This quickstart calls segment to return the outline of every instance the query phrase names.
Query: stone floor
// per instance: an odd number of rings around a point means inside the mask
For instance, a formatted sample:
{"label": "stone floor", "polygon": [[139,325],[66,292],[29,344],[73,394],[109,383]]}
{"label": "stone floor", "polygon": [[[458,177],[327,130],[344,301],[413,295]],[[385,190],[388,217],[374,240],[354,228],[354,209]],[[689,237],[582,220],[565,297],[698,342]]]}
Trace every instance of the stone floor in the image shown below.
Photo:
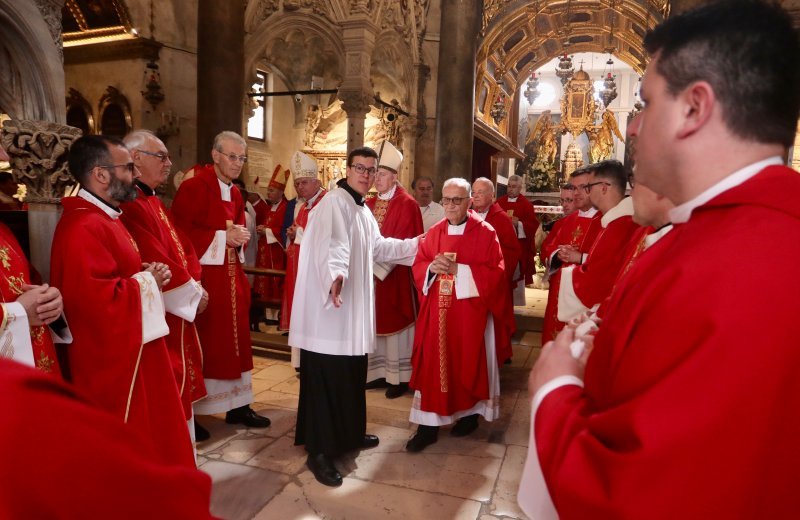
{"label": "stone floor", "polygon": [[[212,434],[211,440],[198,444],[198,465],[213,478],[212,513],[225,519],[371,519],[375,518],[498,519],[526,518],[516,503],[516,493],[527,450],[530,409],[526,386],[528,372],[539,353],[540,332],[523,332],[515,337],[513,363],[501,368],[501,418],[493,423],[482,422],[480,428],[468,438],[453,438],[444,428],[437,443],[418,454],[405,453],[404,446],[416,428],[408,422],[411,395],[388,401],[381,390],[367,391],[368,432],[380,436],[380,445],[374,449],[353,453],[337,465],[345,478],[342,487],[331,488],[318,484],[305,465],[306,454],[302,447],[293,446],[299,381],[287,358],[256,358],[253,376],[255,398],[254,409],[273,420],[269,428],[261,430],[224,424],[223,416],[204,417],[202,422]],[[547,292],[529,289],[527,312],[542,315]]]}

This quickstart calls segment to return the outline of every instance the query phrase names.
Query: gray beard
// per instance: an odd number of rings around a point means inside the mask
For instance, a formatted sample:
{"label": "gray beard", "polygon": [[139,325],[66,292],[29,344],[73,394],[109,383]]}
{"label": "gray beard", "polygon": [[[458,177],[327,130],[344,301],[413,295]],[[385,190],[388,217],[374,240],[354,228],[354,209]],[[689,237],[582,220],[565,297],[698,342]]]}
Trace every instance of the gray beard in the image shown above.
{"label": "gray beard", "polygon": [[111,199],[121,203],[124,202],[130,202],[135,200],[137,196],[136,187],[132,184],[125,184],[115,176],[112,175],[111,181],[109,187],[108,193]]}

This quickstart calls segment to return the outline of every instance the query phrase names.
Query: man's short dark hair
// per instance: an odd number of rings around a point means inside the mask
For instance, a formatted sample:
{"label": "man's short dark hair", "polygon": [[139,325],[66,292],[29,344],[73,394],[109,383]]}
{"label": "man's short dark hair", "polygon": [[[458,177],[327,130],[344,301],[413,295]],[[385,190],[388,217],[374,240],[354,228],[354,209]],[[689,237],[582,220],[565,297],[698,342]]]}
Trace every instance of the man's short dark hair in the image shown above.
{"label": "man's short dark hair", "polygon": [[359,147],[361,148],[356,148],[349,152],[347,159],[347,166],[353,165],[353,158],[357,156],[369,158],[373,158],[378,159],[378,155],[376,151],[369,147]]}
{"label": "man's short dark hair", "polygon": [[572,179],[578,176],[583,175],[590,173],[590,171],[589,167],[580,167],[573,171],[570,175],[570,179]]}
{"label": "man's short dark hair", "polygon": [[561,185],[560,189],[563,190],[567,190],[572,191],[576,189],[577,188],[573,185],[568,183]]}
{"label": "man's short dark hair", "polygon": [[800,109],[800,45],[789,16],[781,7],[758,0],[729,0],[721,1],[673,16],[646,35],[644,47],[650,55],[659,54],[655,69],[666,80],[669,93],[676,95],[696,81],[709,82],[720,103],[725,124],[734,135],[761,143],[779,143],[788,147],[793,143]]}
{"label": "man's short dark hair", "polygon": [[102,165],[110,165],[112,162],[112,157],[110,151],[110,146],[116,146],[125,147],[124,143],[118,138],[100,135],[88,135],[80,138],[73,142],[68,155],[68,161],[69,171],[76,180],[83,185],[85,184],[89,173],[94,167]]}
{"label": "man's short dark hair", "polygon": [[622,162],[615,160],[605,160],[592,165],[595,178],[604,180],[610,183],[620,194],[624,194],[626,190],[627,180],[627,174]]}
{"label": "man's short dark hair", "polygon": [[430,177],[424,176],[419,176],[413,180],[411,186],[412,190],[416,188],[417,183],[420,181],[426,181],[430,182],[432,187],[434,186],[434,182]]}

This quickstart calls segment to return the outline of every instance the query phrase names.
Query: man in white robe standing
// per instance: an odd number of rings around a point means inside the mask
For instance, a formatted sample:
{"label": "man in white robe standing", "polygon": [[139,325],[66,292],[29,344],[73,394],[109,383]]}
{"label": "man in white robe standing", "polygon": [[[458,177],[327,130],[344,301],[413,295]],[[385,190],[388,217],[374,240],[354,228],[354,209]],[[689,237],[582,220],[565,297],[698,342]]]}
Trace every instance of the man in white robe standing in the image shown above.
{"label": "man in white robe standing", "polygon": [[295,440],[295,445],[305,445],[308,455],[307,465],[320,483],[330,486],[342,485],[342,477],[332,460],[347,451],[378,446],[379,438],[366,434],[366,406],[365,389],[368,354],[374,352],[376,337],[374,301],[373,261],[411,265],[416,254],[418,238],[402,240],[383,238],[373,215],[364,204],[364,197],[373,183],[377,164],[377,154],[372,148],[358,148],[348,154],[347,178],[338,182],[340,188],[327,194],[310,215],[303,239],[290,325],[289,344],[301,348],[301,381]]}

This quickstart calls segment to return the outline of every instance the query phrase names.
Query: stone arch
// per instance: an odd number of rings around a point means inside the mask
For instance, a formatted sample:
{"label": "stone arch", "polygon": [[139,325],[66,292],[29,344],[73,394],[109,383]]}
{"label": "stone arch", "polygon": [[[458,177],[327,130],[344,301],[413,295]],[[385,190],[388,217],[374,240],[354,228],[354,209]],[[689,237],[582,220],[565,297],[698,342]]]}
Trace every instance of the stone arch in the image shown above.
{"label": "stone arch", "polygon": [[416,109],[416,89],[413,84],[412,50],[408,48],[408,44],[395,30],[386,30],[377,36],[371,57],[370,79],[375,93],[379,93],[384,101],[389,102],[393,99],[397,99],[405,110],[411,111]]}
{"label": "stone arch", "polygon": [[17,0],[0,0],[0,25],[4,37],[0,41],[0,107],[15,119],[42,120],[63,123],[66,117],[64,74],[60,50],[54,38],[60,33],[55,32],[55,36],[49,23],[52,13],[42,13],[34,2],[21,2]]}

